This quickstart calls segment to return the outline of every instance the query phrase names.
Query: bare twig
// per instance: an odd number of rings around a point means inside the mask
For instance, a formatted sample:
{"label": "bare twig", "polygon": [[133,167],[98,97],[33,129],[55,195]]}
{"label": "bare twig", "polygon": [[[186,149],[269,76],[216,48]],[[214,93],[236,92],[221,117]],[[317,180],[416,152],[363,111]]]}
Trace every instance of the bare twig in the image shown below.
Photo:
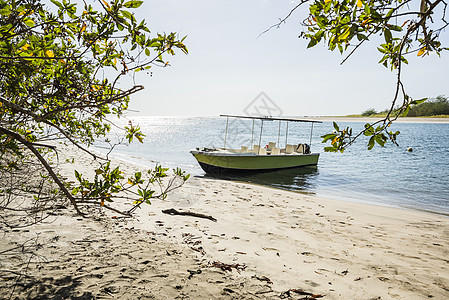
{"label": "bare twig", "polygon": [[259,37],[266,33],[272,29],[274,28],[278,28],[284,23],[285,23],[288,18],[292,15],[294,11],[304,4],[305,3],[310,1],[308,0],[302,0],[301,2],[296,5],[293,9],[291,9],[289,13],[277,23],[271,26],[267,29],[262,32],[258,37]]}

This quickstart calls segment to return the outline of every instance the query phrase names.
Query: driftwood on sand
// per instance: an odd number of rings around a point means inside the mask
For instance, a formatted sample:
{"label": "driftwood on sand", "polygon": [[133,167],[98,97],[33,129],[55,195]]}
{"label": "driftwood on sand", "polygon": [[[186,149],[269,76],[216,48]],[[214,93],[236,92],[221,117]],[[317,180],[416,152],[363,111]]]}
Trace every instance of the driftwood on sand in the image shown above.
{"label": "driftwood on sand", "polygon": [[162,210],[163,213],[173,215],[179,215],[196,217],[201,218],[208,219],[215,222],[218,220],[213,217],[208,215],[187,211],[179,211],[175,209],[171,208],[171,209]]}

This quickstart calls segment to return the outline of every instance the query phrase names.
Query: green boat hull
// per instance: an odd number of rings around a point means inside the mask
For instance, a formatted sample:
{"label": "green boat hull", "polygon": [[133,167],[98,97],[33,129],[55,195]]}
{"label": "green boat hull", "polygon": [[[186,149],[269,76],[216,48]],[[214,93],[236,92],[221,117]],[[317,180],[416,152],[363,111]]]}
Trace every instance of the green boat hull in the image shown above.
{"label": "green boat hull", "polygon": [[279,155],[229,155],[215,152],[191,151],[192,155],[195,157],[202,168],[205,172],[210,174],[231,173],[273,171],[283,169],[303,167],[304,166],[317,165],[319,157],[318,153],[295,155],[287,155],[283,154]]}

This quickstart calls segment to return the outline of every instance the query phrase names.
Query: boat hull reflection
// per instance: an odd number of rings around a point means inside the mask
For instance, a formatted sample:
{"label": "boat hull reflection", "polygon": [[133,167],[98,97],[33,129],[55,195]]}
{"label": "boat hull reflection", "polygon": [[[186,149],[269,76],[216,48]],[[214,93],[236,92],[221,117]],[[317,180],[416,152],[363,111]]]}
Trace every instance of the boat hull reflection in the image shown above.
{"label": "boat hull reflection", "polygon": [[298,191],[310,193],[314,190],[319,172],[317,165],[313,166],[309,166],[296,168],[285,169],[261,173],[231,174],[209,176],[211,175],[205,175],[205,177],[216,178],[226,180],[240,181],[288,190]]}

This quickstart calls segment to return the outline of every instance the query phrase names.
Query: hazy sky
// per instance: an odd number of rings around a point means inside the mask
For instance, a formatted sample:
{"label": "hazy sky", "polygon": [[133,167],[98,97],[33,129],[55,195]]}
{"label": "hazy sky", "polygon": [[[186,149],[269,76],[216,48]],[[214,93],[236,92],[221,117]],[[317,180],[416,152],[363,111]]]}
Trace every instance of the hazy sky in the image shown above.
{"label": "hazy sky", "polygon": [[[216,116],[223,113],[241,114],[246,106],[263,90],[282,110],[284,115],[343,115],[361,112],[369,108],[380,110],[389,107],[394,93],[396,74],[377,63],[381,57],[375,42],[367,43],[344,64],[339,65],[343,58],[338,51],[329,52],[323,44],[307,50],[307,41],[297,37],[302,29],[300,22],[306,13],[305,9],[296,12],[283,26],[258,37],[265,30],[287,14],[295,4],[287,0],[146,0],[136,13],[138,18],[145,18],[152,32],[178,32],[181,37],[187,35],[185,42],[189,50],[189,55],[179,54],[169,59],[171,66],[163,69],[152,68],[152,77],[140,73],[136,82],[145,86],[145,90],[133,95],[130,108],[138,110],[140,115],[165,116]],[[435,57],[418,58],[415,53],[407,58],[410,64],[404,67],[404,82],[408,93],[416,99],[441,95],[449,95],[449,78],[447,69],[449,65],[449,53],[444,53],[441,58]],[[448,33],[444,32],[443,39],[448,42]]]}

